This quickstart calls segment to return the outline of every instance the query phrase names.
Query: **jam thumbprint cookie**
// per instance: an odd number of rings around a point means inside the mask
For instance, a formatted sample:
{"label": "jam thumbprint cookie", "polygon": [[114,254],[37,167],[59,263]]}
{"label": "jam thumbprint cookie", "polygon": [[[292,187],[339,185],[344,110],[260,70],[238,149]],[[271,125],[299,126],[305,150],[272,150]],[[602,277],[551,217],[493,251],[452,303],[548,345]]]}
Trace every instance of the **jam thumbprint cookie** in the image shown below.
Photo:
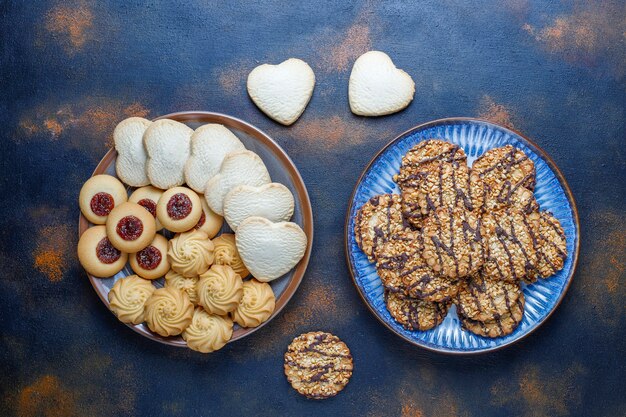
{"label": "jam thumbprint cookie", "polygon": [[123,184],[117,179],[109,175],[95,175],[85,182],[80,192],[79,199],[79,205],[81,211],[88,221],[95,224],[105,224],[108,216],[113,209],[119,205],[127,201],[127,193]]}
{"label": "jam thumbprint cookie", "polygon": [[105,226],[100,225],[89,228],[82,235],[79,241],[77,250],[80,263],[89,274],[101,278],[112,276],[122,270],[126,263],[128,258],[128,254],[122,252],[114,247],[108,239]]}
{"label": "jam thumbprint cookie", "polygon": [[129,253],[135,253],[147,247],[153,241],[156,231],[155,220],[150,213],[141,206],[134,203],[127,202],[118,206],[112,211],[107,220],[106,227],[107,235],[113,246],[122,251]]}
{"label": "jam thumbprint cookie", "polygon": [[152,186],[147,186],[136,189],[127,200],[130,202],[136,203],[143,207],[147,210],[152,214],[156,221],[156,230],[159,231],[163,228],[163,226],[156,217],[156,210],[157,204],[164,191]]}
{"label": "jam thumbprint cookie", "polygon": [[164,192],[157,204],[157,218],[165,228],[173,232],[184,232],[194,228],[200,219],[203,213],[202,207],[200,199],[196,193],[190,189],[183,187],[174,187]]}
{"label": "jam thumbprint cookie", "polygon": [[197,223],[193,228],[197,230],[203,231],[207,234],[209,238],[213,238],[218,234],[221,229],[223,224],[224,218],[211,210],[206,202],[206,200],[203,195],[198,195],[201,201],[201,205],[203,211],[200,218]]}
{"label": "jam thumbprint cookie", "polygon": [[160,234],[156,234],[153,241],[145,248],[129,256],[130,265],[132,269],[136,274],[145,279],[156,279],[164,276],[170,269],[170,264],[167,257],[168,242],[166,238]]}

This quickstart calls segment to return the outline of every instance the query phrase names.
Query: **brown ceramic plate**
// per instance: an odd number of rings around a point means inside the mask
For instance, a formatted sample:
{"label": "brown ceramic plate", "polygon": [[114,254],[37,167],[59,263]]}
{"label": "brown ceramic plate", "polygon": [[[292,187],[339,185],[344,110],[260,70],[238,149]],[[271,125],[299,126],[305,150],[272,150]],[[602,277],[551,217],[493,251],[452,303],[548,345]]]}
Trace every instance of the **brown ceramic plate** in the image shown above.
{"label": "brown ceramic plate", "polygon": [[[248,149],[257,153],[265,163],[273,181],[281,183],[288,187],[293,193],[295,200],[294,214],[291,221],[297,223],[306,233],[308,240],[306,251],[300,262],[289,273],[270,283],[276,297],[276,309],[268,320],[256,328],[242,328],[236,325],[230,342],[243,338],[270,322],[287,304],[297,289],[302,280],[309,261],[313,238],[313,221],[311,205],[305,185],[296,167],[284,150],[265,133],[253,126],[239,119],[227,115],[216,113],[195,111],[173,113],[156,118],[155,120],[166,118],[182,122],[193,128],[209,123],[219,123],[230,129]],[[90,282],[103,303],[109,308],[108,293],[115,281],[133,273],[128,264],[121,272],[110,278],[102,279],[89,275]],[[127,324],[134,331],[150,339],[173,346],[186,347],[186,342],[180,337],[163,337],[150,331],[146,323],[137,325]],[[117,155],[116,149],[110,149],[98,165],[92,175],[107,174],[115,176],[115,163]],[[91,225],[81,213],[79,221],[79,236]],[[163,286],[163,278],[152,282],[158,287]],[[225,223],[220,233],[230,231]]]}

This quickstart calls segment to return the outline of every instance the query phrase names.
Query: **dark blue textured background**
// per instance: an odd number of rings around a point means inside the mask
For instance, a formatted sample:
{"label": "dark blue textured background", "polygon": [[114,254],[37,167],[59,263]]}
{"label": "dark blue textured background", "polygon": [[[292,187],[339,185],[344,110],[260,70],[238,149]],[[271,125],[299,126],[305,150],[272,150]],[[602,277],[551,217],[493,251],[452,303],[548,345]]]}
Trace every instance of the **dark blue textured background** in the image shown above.
{"label": "dark blue textured background", "polygon": [[[306,2],[297,6],[284,1],[245,2],[171,1],[154,2],[77,0],[36,2],[0,0],[0,121],[1,125],[0,276],[0,414],[21,416],[290,415],[397,415],[417,417],[470,416],[623,416],[626,412],[625,331],[626,211],[626,105],[626,7],[622,0],[551,2],[525,0],[385,2]],[[210,355],[158,345],[123,327],[98,299],[76,259],[78,191],[108,147],[115,124],[131,114],[150,117],[181,110],[210,110],[238,116],[270,134],[292,156],[309,189],[314,211],[316,232],[311,264],[300,289],[280,316],[255,334]],[[363,167],[378,150],[399,133],[419,123],[446,116],[480,116],[515,128],[532,138],[553,157],[570,184],[580,210],[582,243],[578,270],[568,294],[554,316],[531,337],[503,351],[478,357],[460,358],[432,354],[411,346],[382,327],[363,305],[351,283],[343,256],[343,222],[349,196]],[[282,373],[282,355],[289,341],[299,333],[320,329],[336,333],[351,347],[356,369],[349,385],[338,397],[322,402],[307,401],[290,388]],[[368,49],[383,50],[416,80],[416,98],[404,112],[381,118],[362,118],[351,115],[347,101],[347,81],[353,60]],[[261,62],[277,63],[292,56],[306,60],[318,78],[313,97],[302,118],[291,127],[283,127],[266,118],[247,98],[244,82],[249,71]]]}

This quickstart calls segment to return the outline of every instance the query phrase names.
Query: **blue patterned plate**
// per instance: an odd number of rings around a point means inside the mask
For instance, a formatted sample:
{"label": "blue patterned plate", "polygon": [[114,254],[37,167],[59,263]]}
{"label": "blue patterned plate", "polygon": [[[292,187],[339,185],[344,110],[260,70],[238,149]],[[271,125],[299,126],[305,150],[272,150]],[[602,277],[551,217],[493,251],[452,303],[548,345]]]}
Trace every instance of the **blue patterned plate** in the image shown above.
{"label": "blue patterned plate", "polygon": [[[346,221],[346,251],[348,264],[356,287],[366,304],[379,320],[395,333],[413,344],[435,351],[456,354],[469,354],[495,350],[511,344],[533,332],[551,315],[563,298],[571,282],[577,261],[579,245],[579,225],[578,214],[572,194],[565,180],[553,161],[546,153],[530,140],[519,133],[486,121],[468,118],[450,118],[430,122],[420,125],[402,134],[381,150],[368,165],[361,176],[352,195]],[[358,209],[373,196],[386,193],[399,193],[399,189],[392,179],[393,175],[398,173],[403,155],[418,142],[434,138],[441,138],[456,144],[465,150],[470,165],[479,156],[490,149],[510,144],[524,151],[536,165],[536,180],[535,197],[542,210],[550,211],[560,222],[566,234],[568,255],[563,269],[553,276],[530,285],[522,284],[526,302],[523,320],[513,334],[493,339],[480,337],[462,329],[454,305],[442,324],[429,331],[409,331],[393,320],[386,308],[383,296],[383,287],[374,266],[357,246],[354,236],[354,220]]]}

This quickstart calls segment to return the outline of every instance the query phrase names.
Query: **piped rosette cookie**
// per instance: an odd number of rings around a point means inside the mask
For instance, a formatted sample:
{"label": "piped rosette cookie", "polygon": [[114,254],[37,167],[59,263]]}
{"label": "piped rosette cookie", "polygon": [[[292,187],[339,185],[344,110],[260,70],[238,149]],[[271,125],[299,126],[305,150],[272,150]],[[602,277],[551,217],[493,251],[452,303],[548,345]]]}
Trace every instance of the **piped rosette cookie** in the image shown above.
{"label": "piped rosette cookie", "polygon": [[172,269],[166,273],[165,278],[165,287],[172,287],[182,291],[186,292],[190,300],[194,305],[198,304],[197,288],[197,284],[199,279],[197,276],[191,277],[186,277]]}
{"label": "piped rosette cookie", "polygon": [[168,288],[160,288],[155,290],[145,304],[145,320],[150,330],[164,337],[178,335],[180,334],[191,324],[194,308],[186,292],[170,287]]}
{"label": "piped rosette cookie", "polygon": [[243,283],[241,278],[231,267],[222,265],[213,265],[209,270],[201,274],[197,285],[198,303],[207,311],[213,314],[225,315],[237,308],[243,294]]}
{"label": "piped rosette cookie", "polygon": [[144,311],[146,303],[156,289],[150,281],[143,279],[136,275],[131,275],[124,278],[118,279],[109,292],[108,297],[111,310],[121,322],[126,323],[138,324],[144,322]]}
{"label": "piped rosette cookie", "polygon": [[243,283],[243,293],[240,302],[236,308],[231,314],[234,321],[242,327],[256,327],[269,319],[275,308],[275,296],[270,285],[264,282],[260,282],[253,278]]}
{"label": "piped rosette cookie", "polygon": [[192,277],[197,276],[207,271],[214,260],[214,245],[208,237],[206,233],[197,230],[178,234],[169,241],[168,256],[172,269],[186,277]]}
{"label": "piped rosette cookie", "polygon": [[191,324],[183,331],[182,336],[190,349],[204,353],[210,353],[220,349],[225,346],[232,337],[233,329],[233,321],[227,316],[222,316],[214,314],[210,314],[201,308],[196,308],[194,312]]}
{"label": "piped rosette cookie", "polygon": [[214,263],[217,265],[225,265],[229,266],[239,275],[243,278],[247,277],[249,273],[238,251],[236,244],[236,235],[224,233],[212,240],[214,247]]}

